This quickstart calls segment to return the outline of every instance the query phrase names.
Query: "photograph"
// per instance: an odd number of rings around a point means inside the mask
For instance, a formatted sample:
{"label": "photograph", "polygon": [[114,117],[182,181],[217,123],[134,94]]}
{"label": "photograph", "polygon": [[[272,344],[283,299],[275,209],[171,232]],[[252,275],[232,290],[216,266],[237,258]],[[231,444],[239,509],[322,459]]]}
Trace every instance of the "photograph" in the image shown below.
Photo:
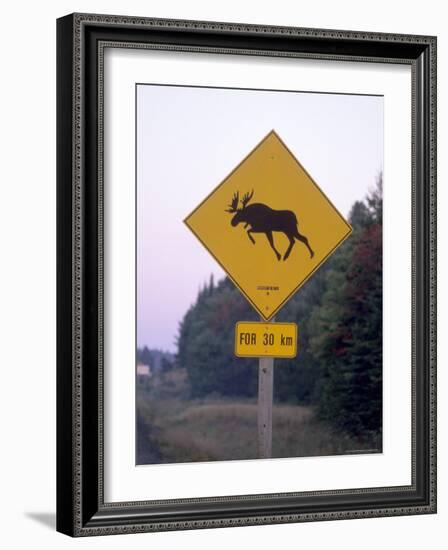
{"label": "photograph", "polygon": [[[373,95],[155,84],[136,83],[136,183],[136,423],[136,465],[382,453],[383,406],[382,351],[383,343],[383,185],[394,185],[383,173],[384,97]],[[259,455],[260,362],[256,350],[273,358],[272,419],[272,446],[268,455]],[[294,326],[294,334],[286,337],[279,329],[282,323]],[[278,351],[265,352],[277,337]]]}

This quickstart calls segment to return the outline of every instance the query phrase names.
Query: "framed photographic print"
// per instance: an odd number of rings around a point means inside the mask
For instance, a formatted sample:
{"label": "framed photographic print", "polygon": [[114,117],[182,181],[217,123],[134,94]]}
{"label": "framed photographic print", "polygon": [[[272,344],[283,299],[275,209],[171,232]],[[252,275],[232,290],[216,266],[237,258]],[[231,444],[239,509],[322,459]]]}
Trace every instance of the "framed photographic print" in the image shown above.
{"label": "framed photographic print", "polygon": [[431,513],[436,512],[436,223],[436,37],[83,14],[73,14],[57,21],[58,61],[58,453],[57,530],[76,536]]}

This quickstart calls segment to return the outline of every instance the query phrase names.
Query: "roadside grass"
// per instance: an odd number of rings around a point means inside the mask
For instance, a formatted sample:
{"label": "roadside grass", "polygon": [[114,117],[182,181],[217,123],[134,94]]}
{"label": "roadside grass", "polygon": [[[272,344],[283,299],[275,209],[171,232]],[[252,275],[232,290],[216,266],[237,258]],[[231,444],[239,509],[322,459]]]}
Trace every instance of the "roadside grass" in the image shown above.
{"label": "roadside grass", "polygon": [[[188,398],[186,375],[181,369],[163,374],[164,380],[152,380],[148,388],[138,387],[137,394],[137,406],[139,415],[150,428],[151,438],[150,445],[156,448],[160,463],[254,459],[258,457],[257,446],[257,404],[255,399],[231,399],[214,396],[201,400]],[[371,450],[375,442],[369,441],[361,442],[337,431],[317,420],[311,407],[285,404],[273,404],[273,457],[278,458],[335,455],[350,452],[359,452],[363,449]],[[145,438],[145,433],[137,436]]]}

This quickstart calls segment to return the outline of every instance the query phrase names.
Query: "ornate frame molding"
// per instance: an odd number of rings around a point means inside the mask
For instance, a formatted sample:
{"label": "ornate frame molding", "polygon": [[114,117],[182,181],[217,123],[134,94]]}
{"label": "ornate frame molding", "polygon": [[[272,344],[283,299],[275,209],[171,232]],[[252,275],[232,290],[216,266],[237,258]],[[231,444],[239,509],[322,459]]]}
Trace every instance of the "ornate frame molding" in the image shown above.
{"label": "ornate frame molding", "polygon": [[[436,37],[193,21],[85,14],[75,14],[58,20],[58,519],[57,529],[74,537],[123,533],[359,518],[432,513],[436,511]],[[103,59],[105,47],[162,49],[166,50],[297,57],[364,62],[403,63],[412,65],[412,124],[413,245],[412,302],[413,317],[412,398],[413,420],[412,485],[408,487],[390,487],[366,489],[156,501],[104,503],[102,426],[103,384],[103,167]],[[86,319],[86,304],[95,306],[95,326]],[[84,422],[86,411],[96,411],[97,421],[93,427]],[[88,126],[88,117],[93,111],[98,115],[96,127]],[[163,506],[167,512],[163,520],[155,519],[154,512]],[[390,502],[378,502],[379,493],[390,496]],[[203,44],[189,45],[187,34]],[[269,501],[274,502],[278,511],[270,513]],[[350,498],[359,503],[358,509],[348,505]],[[296,512],[288,499],[297,498]],[[236,38],[249,45],[243,48]],[[202,505],[202,513],[193,507]],[[139,35],[129,39],[137,29]]]}

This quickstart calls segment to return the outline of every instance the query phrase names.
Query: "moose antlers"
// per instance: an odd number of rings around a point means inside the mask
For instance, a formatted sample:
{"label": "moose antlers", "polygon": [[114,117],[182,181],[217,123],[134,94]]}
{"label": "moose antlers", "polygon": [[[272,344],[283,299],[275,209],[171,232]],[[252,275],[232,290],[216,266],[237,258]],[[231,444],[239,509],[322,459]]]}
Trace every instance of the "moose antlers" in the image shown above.
{"label": "moose antlers", "polygon": [[245,193],[245,194],[241,200],[242,206],[243,210],[244,209],[253,196],[254,192],[253,189],[252,191],[249,195],[249,193]]}
{"label": "moose antlers", "polygon": [[234,195],[232,199],[231,203],[226,211],[226,212],[230,213],[234,213],[237,212],[237,208],[239,200],[239,192],[237,191]]}
{"label": "moose antlers", "polygon": [[[237,191],[234,195],[232,199],[231,203],[226,210],[226,212],[230,213],[234,213],[238,211],[239,196],[239,192]],[[254,193],[253,189],[250,194],[246,192],[241,200],[242,209],[244,209],[248,203],[251,199]]]}

